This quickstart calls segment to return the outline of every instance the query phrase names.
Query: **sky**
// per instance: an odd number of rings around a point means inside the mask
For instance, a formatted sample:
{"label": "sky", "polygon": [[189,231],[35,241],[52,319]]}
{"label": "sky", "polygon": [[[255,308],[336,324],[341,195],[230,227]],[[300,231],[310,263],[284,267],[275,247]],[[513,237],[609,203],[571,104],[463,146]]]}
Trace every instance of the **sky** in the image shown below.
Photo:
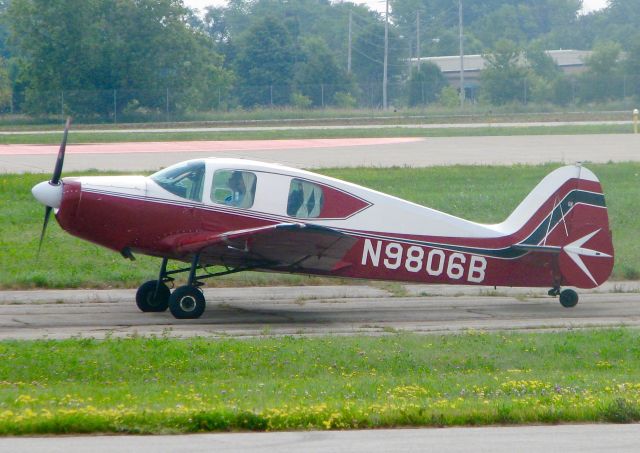
{"label": "sky", "polygon": [[[202,9],[207,6],[212,5],[224,5],[227,0],[184,0],[184,3],[188,6],[193,8]],[[600,9],[606,6],[608,0],[583,0],[583,12],[588,12]],[[383,12],[385,8],[385,0],[370,0],[362,1],[354,0],[354,3],[363,3],[369,5],[370,8]]]}

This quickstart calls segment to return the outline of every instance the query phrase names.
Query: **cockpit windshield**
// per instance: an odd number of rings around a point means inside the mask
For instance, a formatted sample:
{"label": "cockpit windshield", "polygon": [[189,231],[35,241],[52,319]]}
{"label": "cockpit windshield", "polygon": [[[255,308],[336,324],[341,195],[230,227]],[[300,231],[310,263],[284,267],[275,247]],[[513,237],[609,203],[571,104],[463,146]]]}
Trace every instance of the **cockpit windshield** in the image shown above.
{"label": "cockpit windshield", "polygon": [[205,164],[201,161],[190,162],[177,164],[162,170],[150,176],[151,179],[164,189],[183,198],[199,202],[202,201],[203,186],[205,171]]}

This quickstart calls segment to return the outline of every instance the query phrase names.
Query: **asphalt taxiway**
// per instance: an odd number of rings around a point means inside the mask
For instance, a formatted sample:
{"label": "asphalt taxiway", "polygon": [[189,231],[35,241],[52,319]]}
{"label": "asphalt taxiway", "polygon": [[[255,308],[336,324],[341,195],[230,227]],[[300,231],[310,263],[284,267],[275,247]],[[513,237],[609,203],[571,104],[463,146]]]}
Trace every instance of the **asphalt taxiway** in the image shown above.
{"label": "asphalt taxiway", "polygon": [[571,309],[564,308],[542,288],[533,290],[425,285],[394,286],[390,289],[380,286],[320,286],[298,287],[206,288],[207,308],[202,317],[196,320],[177,320],[169,313],[141,313],[135,305],[135,290],[64,290],[0,292],[0,339],[21,339],[122,336],[139,335],[168,335],[178,337],[202,336],[207,337],[239,337],[273,335],[298,335],[302,336],[367,334],[376,335],[402,331],[421,333],[463,332],[467,330],[528,330],[567,329],[622,326],[640,327],[640,285],[634,282],[608,283],[596,291],[582,292],[579,304]]}

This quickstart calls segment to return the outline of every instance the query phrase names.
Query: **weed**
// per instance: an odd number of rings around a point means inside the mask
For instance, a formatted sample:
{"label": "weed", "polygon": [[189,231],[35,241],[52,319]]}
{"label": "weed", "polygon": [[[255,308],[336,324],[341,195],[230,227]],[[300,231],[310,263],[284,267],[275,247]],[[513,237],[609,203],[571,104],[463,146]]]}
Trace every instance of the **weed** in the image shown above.
{"label": "weed", "polygon": [[382,330],[384,331],[382,332],[396,334],[402,332],[402,330],[400,329],[395,328],[391,326],[384,326]]}
{"label": "weed", "polygon": [[495,289],[491,290],[483,289],[481,289],[478,294],[481,297],[506,297],[507,293],[503,291],[499,291]]}
{"label": "weed", "polygon": [[640,278],[640,271],[638,268],[634,267],[626,266],[623,270],[623,278],[627,280],[639,280]]}
{"label": "weed", "polygon": [[272,327],[267,325],[262,328],[260,332],[260,335],[265,336],[270,336],[273,332],[273,331]]}
{"label": "weed", "polygon": [[615,423],[631,423],[640,421],[640,404],[621,397],[617,397],[606,405],[603,414],[604,421]]}
{"label": "weed", "polygon": [[393,282],[375,282],[375,286],[390,293],[392,297],[406,297],[408,294],[407,288],[401,283]]}
{"label": "weed", "polygon": [[308,300],[312,300],[313,298],[314,297],[310,297],[300,296],[293,301],[293,303],[300,306],[304,306]]}

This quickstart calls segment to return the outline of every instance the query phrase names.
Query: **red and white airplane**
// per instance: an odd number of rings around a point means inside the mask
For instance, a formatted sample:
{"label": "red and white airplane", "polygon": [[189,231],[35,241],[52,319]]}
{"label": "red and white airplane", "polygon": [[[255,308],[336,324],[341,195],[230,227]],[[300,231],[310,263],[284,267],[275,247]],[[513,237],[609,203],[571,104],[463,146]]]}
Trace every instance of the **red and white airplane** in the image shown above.
{"label": "red and white airplane", "polygon": [[[158,278],[140,285],[135,299],[141,311],[156,312],[169,309],[176,318],[198,318],[206,308],[201,286],[206,278],[248,270],[270,271],[409,282],[524,287],[552,287],[548,295],[557,295],[565,308],[577,305],[577,291],[560,287],[594,288],[607,280],[613,267],[614,253],[603,191],[595,174],[580,165],[560,167],[544,178],[505,221],[491,225],[476,223],[344,181],[293,168],[249,160],[214,158],[191,160],[169,167],[150,176],[77,177],[60,179],[68,129],[67,125],[52,180],[37,184],[31,192],[46,208],[43,235],[52,209],[60,226],[71,234],[121,253],[127,259],[138,253],[163,258]],[[179,273],[188,273],[187,284],[171,291],[167,285]],[[167,270],[168,260],[184,261],[191,265],[177,270]],[[206,268],[217,264],[224,270],[212,273]]]}

